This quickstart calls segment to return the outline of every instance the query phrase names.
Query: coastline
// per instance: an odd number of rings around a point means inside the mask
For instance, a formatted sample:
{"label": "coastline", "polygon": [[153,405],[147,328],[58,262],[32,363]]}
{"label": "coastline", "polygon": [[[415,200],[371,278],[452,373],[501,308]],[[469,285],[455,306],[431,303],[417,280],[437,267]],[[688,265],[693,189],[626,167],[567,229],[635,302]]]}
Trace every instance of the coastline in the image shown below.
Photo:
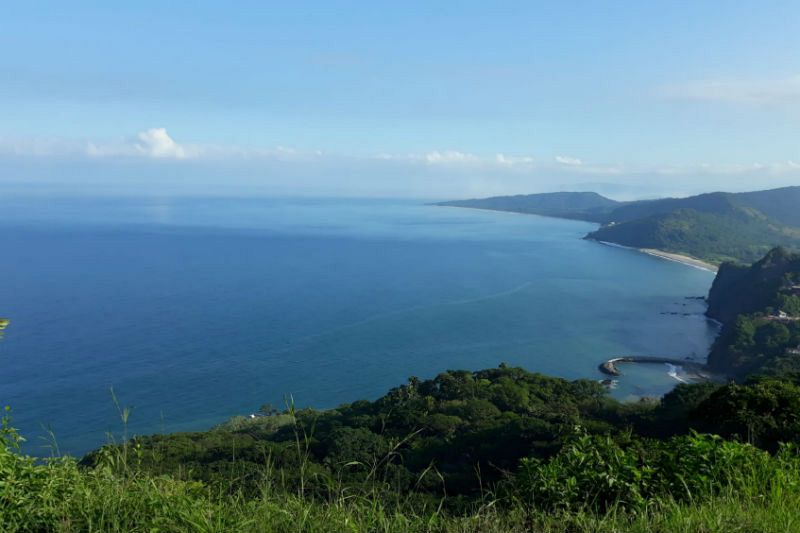
{"label": "coastline", "polygon": [[[686,383],[685,379],[678,377],[676,368],[680,368],[684,373],[684,377],[692,381],[715,381],[714,377],[708,373],[708,370],[704,363],[682,359],[641,356],[624,356],[610,359],[600,364],[598,368],[603,373],[613,378],[624,375],[616,366],[621,363],[642,364],[662,363],[673,368],[668,374],[679,382]],[[682,265],[712,273],[716,275],[719,269],[717,265],[683,254],[664,251],[659,249],[634,247],[592,238],[587,235],[583,240],[590,240],[607,246],[635,251],[660,259],[677,263]],[[532,215],[550,218],[566,219],[562,217],[532,213],[468,206],[453,206],[437,204],[429,204],[439,207],[454,207],[460,209],[474,209],[523,215]],[[587,222],[593,222],[580,219],[572,219]],[[718,321],[708,318],[714,322],[721,325]]]}
{"label": "coastline", "polygon": [[[657,249],[632,247],[611,242],[593,239],[587,236],[583,239],[594,241],[609,246],[633,250],[662,259],[679,263],[688,266],[713,273],[717,273],[719,269],[717,265],[686,255],[677,253],[669,252]],[[542,214],[480,207],[466,206],[444,205],[440,203],[425,204],[440,207],[450,207],[460,209],[475,209],[479,210],[524,215],[531,215],[549,218],[555,218],[565,220],[574,220],[596,224],[596,222],[578,218],[573,218]]]}
{"label": "coastline", "polygon": [[627,246],[611,242],[597,240],[598,243],[608,246],[637,251],[657,258],[675,262],[698,269],[714,273],[718,272],[718,266],[699,259],[694,258],[690,256],[651,248],[640,248]]}
{"label": "coastline", "polygon": [[666,260],[680,263],[689,266],[714,273],[717,273],[719,269],[716,265],[685,255],[663,251],[662,250],[646,248],[638,248],[637,250],[646,254]]}

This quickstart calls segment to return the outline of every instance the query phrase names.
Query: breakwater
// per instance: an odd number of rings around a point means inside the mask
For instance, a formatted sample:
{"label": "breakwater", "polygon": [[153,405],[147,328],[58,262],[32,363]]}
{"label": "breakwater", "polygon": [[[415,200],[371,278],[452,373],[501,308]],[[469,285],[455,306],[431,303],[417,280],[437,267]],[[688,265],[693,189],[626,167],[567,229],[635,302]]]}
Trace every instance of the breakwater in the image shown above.
{"label": "breakwater", "polygon": [[629,356],[623,356],[610,359],[599,365],[599,368],[603,373],[614,376],[621,376],[622,372],[618,369],[617,365],[621,363],[635,363],[670,364],[678,366],[700,373],[706,369],[705,365],[700,363],[689,360],[654,356],[640,356],[633,355]]}

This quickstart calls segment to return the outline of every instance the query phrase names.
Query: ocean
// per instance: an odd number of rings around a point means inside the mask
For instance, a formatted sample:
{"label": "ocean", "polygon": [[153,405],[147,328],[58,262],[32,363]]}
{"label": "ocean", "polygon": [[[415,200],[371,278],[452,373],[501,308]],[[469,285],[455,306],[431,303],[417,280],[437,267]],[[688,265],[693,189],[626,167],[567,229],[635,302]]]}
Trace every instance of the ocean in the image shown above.
{"label": "ocean", "polygon": [[[26,452],[82,454],[125,432],[111,393],[122,407],[131,407],[127,435],[206,429],[232,416],[252,413],[262,405],[327,408],[359,399],[373,399],[412,376],[427,378],[447,369],[480,369],[505,363],[564,378],[604,379],[596,367],[606,358],[626,354],[704,358],[718,329],[703,317],[704,303],[694,298],[706,294],[714,277],[711,273],[627,250],[581,239],[594,224],[526,215],[430,206],[421,201],[381,199],[85,198],[6,197],[0,200],[0,316],[12,320],[0,343],[0,403],[12,406],[13,425],[23,431]],[[627,365],[612,394],[622,400],[664,394],[681,380],[680,370],[664,365]]]}

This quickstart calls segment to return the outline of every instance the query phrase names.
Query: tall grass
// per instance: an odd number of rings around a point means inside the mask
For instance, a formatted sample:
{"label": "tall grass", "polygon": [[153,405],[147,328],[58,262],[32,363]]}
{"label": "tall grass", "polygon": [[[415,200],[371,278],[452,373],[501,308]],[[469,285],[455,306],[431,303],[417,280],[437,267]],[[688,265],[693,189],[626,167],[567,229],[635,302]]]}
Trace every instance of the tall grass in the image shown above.
{"label": "tall grass", "polygon": [[[65,457],[38,461],[19,452],[20,437],[5,418],[0,433],[0,530],[4,533],[29,532],[143,532],[211,532],[312,533],[345,532],[425,533],[576,532],[628,532],[639,533],[678,532],[800,532],[800,475],[794,462],[783,468],[765,467],[758,462],[737,468],[741,475],[707,480],[719,488],[702,500],[661,498],[636,509],[615,501],[601,512],[578,508],[545,510],[513,496],[499,498],[489,490],[458,514],[448,513],[442,505],[423,505],[397,495],[392,499],[377,475],[369,476],[374,482],[352,487],[334,478],[328,479],[325,494],[311,494],[303,490],[288,490],[282,483],[280,472],[269,467],[268,457],[257,494],[245,494],[235,489],[235,480],[228,486],[210,486],[194,481],[143,471],[139,459],[143,451],[127,444],[105,448],[97,467],[83,468],[73,458]],[[308,461],[307,435],[297,431],[297,452]],[[306,469],[306,475],[319,475]]]}

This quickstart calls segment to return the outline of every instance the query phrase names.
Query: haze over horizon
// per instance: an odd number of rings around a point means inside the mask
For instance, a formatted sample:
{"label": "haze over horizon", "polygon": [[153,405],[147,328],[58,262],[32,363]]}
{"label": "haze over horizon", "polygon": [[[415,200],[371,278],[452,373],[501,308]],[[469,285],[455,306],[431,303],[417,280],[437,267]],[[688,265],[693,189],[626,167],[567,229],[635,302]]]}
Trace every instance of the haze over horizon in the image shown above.
{"label": "haze over horizon", "polygon": [[0,39],[0,77],[0,194],[226,195],[407,197],[439,199],[587,189],[621,200],[722,190],[735,192],[800,184],[800,147],[796,131],[800,120],[800,18],[793,2],[771,2],[758,8],[718,1],[697,2],[674,10],[668,3],[538,4],[527,2],[377,5],[343,2],[319,4],[240,2],[233,8],[204,2],[181,5],[146,2],[126,4],[81,1],[21,3],[6,6]]}

